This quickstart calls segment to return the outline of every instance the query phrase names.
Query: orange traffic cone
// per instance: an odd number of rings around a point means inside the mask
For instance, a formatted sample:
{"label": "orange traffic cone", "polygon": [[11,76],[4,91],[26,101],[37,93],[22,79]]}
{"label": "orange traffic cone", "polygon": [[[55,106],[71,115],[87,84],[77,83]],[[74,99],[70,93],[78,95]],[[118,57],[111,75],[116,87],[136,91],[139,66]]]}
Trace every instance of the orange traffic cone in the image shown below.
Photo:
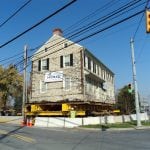
{"label": "orange traffic cone", "polygon": [[30,119],[28,117],[27,122],[27,126],[31,125],[30,124]]}
{"label": "orange traffic cone", "polygon": [[32,127],[32,119],[30,119],[29,122],[29,127]]}

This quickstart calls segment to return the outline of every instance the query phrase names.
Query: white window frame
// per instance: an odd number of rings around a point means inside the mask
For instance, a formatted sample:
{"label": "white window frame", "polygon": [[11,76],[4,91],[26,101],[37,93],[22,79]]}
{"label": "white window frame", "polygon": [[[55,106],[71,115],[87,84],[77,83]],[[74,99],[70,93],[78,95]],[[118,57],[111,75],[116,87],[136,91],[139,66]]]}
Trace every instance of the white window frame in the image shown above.
{"label": "white window frame", "polygon": [[91,72],[93,72],[93,60],[91,58]]}
{"label": "white window frame", "polygon": [[[40,80],[40,93],[46,93],[47,91],[47,83],[42,80]],[[45,89],[43,91],[42,87],[43,85],[41,84],[45,83]]]}
{"label": "white window frame", "polygon": [[[72,83],[71,82],[71,78],[67,76],[66,75],[63,79],[63,88],[66,92],[67,91],[71,90]],[[66,87],[66,79],[69,79],[69,88]]]}
{"label": "white window frame", "polygon": [[85,56],[85,68],[89,69],[88,68],[88,58],[89,57]]}
{"label": "white window frame", "polygon": [[46,65],[44,67],[48,68],[47,67],[47,59],[41,59],[41,70],[43,71],[47,71],[47,69],[43,69],[43,66],[44,60],[46,63]]}
{"label": "white window frame", "polygon": [[[63,56],[63,65],[64,67],[70,67],[70,54],[66,55]],[[68,59],[69,61],[68,62],[66,62],[66,59]],[[68,65],[65,64],[68,63]],[[67,58],[68,57],[68,58]]]}

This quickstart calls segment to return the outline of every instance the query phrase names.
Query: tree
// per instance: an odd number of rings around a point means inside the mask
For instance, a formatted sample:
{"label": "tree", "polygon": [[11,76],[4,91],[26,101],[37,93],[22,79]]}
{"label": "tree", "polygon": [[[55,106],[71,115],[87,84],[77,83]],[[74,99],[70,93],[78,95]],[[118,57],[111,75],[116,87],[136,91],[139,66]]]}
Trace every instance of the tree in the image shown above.
{"label": "tree", "polygon": [[9,105],[8,107],[8,102],[11,100],[17,101],[16,100],[20,99],[21,102],[22,100],[22,88],[23,90],[22,85],[23,79],[22,75],[19,74],[16,68],[12,65],[11,65],[7,68],[2,68],[4,67],[0,66],[0,102],[1,106],[0,104],[1,109],[5,110],[8,109]]}
{"label": "tree", "polygon": [[116,105],[119,110],[120,108],[121,113],[124,114],[128,114],[135,113],[135,101],[134,92],[133,90],[131,94],[130,91],[129,93],[128,86],[125,86],[121,89],[120,89],[117,95],[117,100]]}

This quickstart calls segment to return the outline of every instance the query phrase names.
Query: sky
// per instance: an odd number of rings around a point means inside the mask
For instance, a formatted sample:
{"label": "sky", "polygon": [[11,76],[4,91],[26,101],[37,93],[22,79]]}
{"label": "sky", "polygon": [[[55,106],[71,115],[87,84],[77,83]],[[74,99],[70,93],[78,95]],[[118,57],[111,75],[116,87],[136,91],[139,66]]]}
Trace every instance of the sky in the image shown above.
{"label": "sky", "polygon": [[[122,23],[103,31],[96,35],[83,41],[79,42],[79,44],[87,48],[91,52],[115,73],[115,86],[116,90],[117,90],[130,83],[132,83],[133,79],[132,74],[131,52],[130,43],[130,39],[134,36],[134,43],[136,64],[137,74],[137,79],[138,87],[140,95],[150,101],[150,70],[148,69],[150,65],[150,50],[150,35],[146,33],[145,20],[145,14],[141,12],[141,14]],[[95,20],[107,15],[111,15],[113,11],[121,7],[126,4],[136,0],[128,0],[124,1],[118,0],[77,0],[77,1],[59,13],[49,19],[40,25],[16,40],[1,48],[0,49],[0,61],[1,65],[6,66],[10,63],[16,63],[22,58],[22,54],[16,57],[9,62],[7,58],[23,52],[24,45],[27,44],[29,49],[28,54],[29,55],[33,53],[30,49],[33,49],[38,46],[47,41],[52,35],[52,30],[55,28],[61,28],[65,37],[67,38],[69,33],[71,34],[74,30],[83,27],[87,27],[87,25]],[[66,4],[70,2],[69,0],[31,0],[22,10],[11,19],[7,23],[0,27],[0,46],[14,37],[32,26],[41,20],[54,12]],[[94,27],[81,35],[77,34],[77,37],[69,39],[75,42],[80,39],[99,30],[101,30],[143,9],[144,9],[146,0],[139,0],[138,7],[132,7],[130,11],[122,13],[121,15],[112,19],[107,20],[102,24],[98,26]],[[0,11],[0,25],[17,10],[21,6],[29,0],[1,0]],[[80,19],[83,21],[79,23]],[[93,15],[89,14],[93,13]]]}

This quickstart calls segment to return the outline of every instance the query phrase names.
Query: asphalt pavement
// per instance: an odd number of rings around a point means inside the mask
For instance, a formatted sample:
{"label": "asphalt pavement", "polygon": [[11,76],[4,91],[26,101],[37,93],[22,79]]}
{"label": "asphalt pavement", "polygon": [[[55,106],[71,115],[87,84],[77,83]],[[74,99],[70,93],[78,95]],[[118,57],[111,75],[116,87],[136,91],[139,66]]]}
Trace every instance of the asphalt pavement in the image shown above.
{"label": "asphalt pavement", "polygon": [[112,131],[90,130],[74,129],[52,128],[44,128],[26,127],[22,127],[18,125],[8,124],[0,124],[0,149],[5,150],[149,150],[150,148],[150,141],[149,143],[150,135],[150,129],[135,130],[123,131]]}

